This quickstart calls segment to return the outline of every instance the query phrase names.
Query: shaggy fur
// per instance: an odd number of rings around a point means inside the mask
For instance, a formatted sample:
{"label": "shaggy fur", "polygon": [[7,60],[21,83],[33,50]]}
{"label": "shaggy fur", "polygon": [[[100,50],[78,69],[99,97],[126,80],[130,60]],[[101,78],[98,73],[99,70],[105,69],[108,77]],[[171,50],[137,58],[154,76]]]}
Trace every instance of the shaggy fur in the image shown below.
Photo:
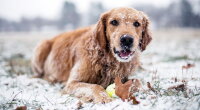
{"label": "shaggy fur", "polygon": [[[64,33],[53,38],[40,43],[35,50],[34,55],[32,61],[32,67],[35,72],[41,77],[51,82],[66,82],[66,85],[63,91],[68,94],[72,94],[86,101],[93,101],[97,103],[99,102],[103,103],[111,101],[110,97],[106,94],[105,89],[109,84],[113,83],[116,76],[119,76],[125,80],[135,71],[139,64],[139,56],[140,52],[144,50],[151,40],[148,28],[149,22],[146,16],[141,12],[131,8],[115,8],[101,15],[101,17],[97,24],[92,26],[79,29],[69,32]],[[120,42],[120,37],[124,34],[128,34],[134,36],[134,41],[132,50],[135,53],[126,60],[122,59],[114,53],[113,49],[115,48],[119,50],[121,49]],[[115,26],[111,25],[110,21],[114,19],[119,20],[119,25]],[[134,27],[132,23],[137,21],[142,25],[138,27]]]}

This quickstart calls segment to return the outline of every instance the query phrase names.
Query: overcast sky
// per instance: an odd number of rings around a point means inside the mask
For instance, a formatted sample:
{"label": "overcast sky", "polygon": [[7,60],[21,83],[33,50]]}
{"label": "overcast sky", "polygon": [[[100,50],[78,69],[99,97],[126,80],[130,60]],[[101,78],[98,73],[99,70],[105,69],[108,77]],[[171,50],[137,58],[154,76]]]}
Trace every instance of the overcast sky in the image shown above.
{"label": "overcast sky", "polygon": [[[61,8],[64,1],[66,1],[66,0],[0,0],[0,17],[6,18],[10,20],[14,20],[16,21],[20,20],[20,18],[24,16],[29,18],[34,17],[40,16],[46,18],[52,19],[56,18],[59,14]],[[77,7],[79,12],[86,12],[91,2],[98,1],[102,2],[106,7],[107,8],[112,8],[117,7],[128,6],[131,4],[137,5],[138,4],[150,4],[154,5],[158,7],[164,7],[168,6],[171,2],[173,0],[68,0],[67,1],[71,1],[75,3]]]}

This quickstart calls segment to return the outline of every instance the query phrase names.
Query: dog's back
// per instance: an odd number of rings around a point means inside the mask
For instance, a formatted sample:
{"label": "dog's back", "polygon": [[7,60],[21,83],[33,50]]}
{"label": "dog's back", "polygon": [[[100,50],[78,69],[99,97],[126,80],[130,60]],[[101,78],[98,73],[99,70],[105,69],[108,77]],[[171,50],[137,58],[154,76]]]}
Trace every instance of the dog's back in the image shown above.
{"label": "dog's back", "polygon": [[[78,38],[82,36],[82,34],[86,33],[91,27],[86,27],[84,28],[78,29],[73,31],[67,32],[57,36],[51,39],[42,41],[37,45],[34,51],[34,54],[32,58],[32,69],[35,74],[36,72],[36,77],[44,78],[45,79],[49,81],[53,82],[58,79],[56,79],[52,80],[46,77],[43,77],[47,74],[48,77],[51,73],[51,71],[45,70],[45,66],[48,66],[48,58],[49,60],[51,59],[47,57],[50,56],[52,50],[60,51],[59,50],[60,48],[60,50],[64,49],[59,46],[64,44],[62,43],[64,43],[70,47],[73,43],[73,42],[77,42]],[[51,62],[50,60],[49,63]],[[68,50],[67,52],[69,52]],[[70,71],[69,69],[68,71]]]}

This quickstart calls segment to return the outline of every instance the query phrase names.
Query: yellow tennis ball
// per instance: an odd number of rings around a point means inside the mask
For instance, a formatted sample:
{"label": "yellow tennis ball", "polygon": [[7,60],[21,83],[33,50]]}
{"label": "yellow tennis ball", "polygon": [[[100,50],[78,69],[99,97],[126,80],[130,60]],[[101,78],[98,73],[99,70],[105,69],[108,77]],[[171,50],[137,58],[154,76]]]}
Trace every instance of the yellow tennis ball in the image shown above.
{"label": "yellow tennis ball", "polygon": [[115,93],[115,84],[114,83],[110,85],[106,88],[106,90],[107,94],[111,97],[116,98],[117,97]]}

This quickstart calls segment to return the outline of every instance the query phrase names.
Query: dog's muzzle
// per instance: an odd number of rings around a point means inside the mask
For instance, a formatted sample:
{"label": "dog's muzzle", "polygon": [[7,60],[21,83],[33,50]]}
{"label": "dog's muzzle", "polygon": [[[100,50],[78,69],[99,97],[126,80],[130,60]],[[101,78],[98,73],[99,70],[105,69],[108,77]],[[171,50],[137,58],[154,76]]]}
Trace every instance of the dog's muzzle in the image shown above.
{"label": "dog's muzzle", "polygon": [[127,59],[134,54],[135,51],[132,51],[128,49],[124,49],[119,51],[117,51],[115,47],[113,50],[115,54],[116,54],[122,59],[126,60]]}

